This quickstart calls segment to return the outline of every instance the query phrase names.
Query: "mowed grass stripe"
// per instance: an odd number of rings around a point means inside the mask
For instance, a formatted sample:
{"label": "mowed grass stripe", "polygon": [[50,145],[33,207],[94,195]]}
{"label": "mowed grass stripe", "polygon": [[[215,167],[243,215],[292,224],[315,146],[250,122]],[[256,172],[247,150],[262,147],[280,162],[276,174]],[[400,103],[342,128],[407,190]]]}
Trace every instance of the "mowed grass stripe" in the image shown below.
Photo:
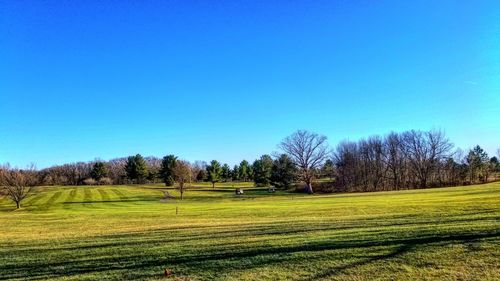
{"label": "mowed grass stripe", "polygon": [[125,195],[122,191],[116,188],[113,188],[109,190],[114,193],[120,200],[125,201],[129,198],[126,196]]}
{"label": "mowed grass stripe", "polygon": [[91,188],[90,187],[86,187],[82,189],[84,189],[84,199],[83,199],[85,203],[90,202],[92,202],[93,201]]}
{"label": "mowed grass stripe", "polygon": [[77,188],[73,188],[69,193],[67,198],[66,198],[65,202],[75,202],[77,196],[77,192],[78,192]]}
{"label": "mowed grass stripe", "polygon": [[93,208],[96,207],[92,204],[94,201],[93,193],[91,188],[89,187],[82,187],[84,194],[84,195],[82,203],[83,206],[89,208]]}
{"label": "mowed grass stripe", "polygon": [[110,196],[108,194],[104,189],[100,189],[101,188],[97,189],[97,190],[101,197],[101,201],[104,202],[111,202]]}
{"label": "mowed grass stripe", "polygon": [[66,209],[71,209],[74,207],[76,200],[78,192],[77,188],[72,188],[68,193],[64,201],[63,202],[63,207]]}
{"label": "mowed grass stripe", "polygon": [[40,206],[40,210],[41,209],[45,210],[51,208],[61,196],[63,192],[64,191],[55,191],[57,192],[52,192],[52,194],[44,204]]}
{"label": "mowed grass stripe", "polygon": [[103,203],[99,206],[102,208],[103,206],[104,208],[111,207],[115,207],[120,205],[114,202],[117,202],[113,200],[112,199],[106,190],[102,188],[98,188],[97,191],[99,194],[101,199],[100,203]]}
{"label": "mowed grass stripe", "polygon": [[36,206],[38,202],[45,198],[46,197],[46,193],[34,193],[26,202],[26,204],[30,206]]}
{"label": "mowed grass stripe", "polygon": [[122,203],[120,204],[124,206],[131,205],[137,205],[137,202],[134,201],[133,198],[130,197],[125,195],[122,191],[117,188],[112,188],[108,190],[115,195],[114,196],[117,200],[117,202]]}

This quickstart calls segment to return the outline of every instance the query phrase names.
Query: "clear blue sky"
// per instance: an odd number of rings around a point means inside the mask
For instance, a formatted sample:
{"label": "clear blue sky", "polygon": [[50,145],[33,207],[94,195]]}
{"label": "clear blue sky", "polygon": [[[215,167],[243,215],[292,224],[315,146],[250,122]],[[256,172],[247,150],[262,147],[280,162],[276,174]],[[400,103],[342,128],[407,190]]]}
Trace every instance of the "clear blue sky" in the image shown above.
{"label": "clear blue sky", "polygon": [[114,158],[138,153],[159,156],[172,153],[190,161],[215,159],[233,164],[243,159],[253,160],[262,154],[273,152],[281,139],[298,129],[306,129],[325,134],[333,146],[341,140],[410,129],[443,129],[455,144],[465,149],[480,143],[492,155],[500,145],[500,1],[138,1],[0,1],[0,163],[8,162],[21,167],[34,161],[39,168],[67,162]]}

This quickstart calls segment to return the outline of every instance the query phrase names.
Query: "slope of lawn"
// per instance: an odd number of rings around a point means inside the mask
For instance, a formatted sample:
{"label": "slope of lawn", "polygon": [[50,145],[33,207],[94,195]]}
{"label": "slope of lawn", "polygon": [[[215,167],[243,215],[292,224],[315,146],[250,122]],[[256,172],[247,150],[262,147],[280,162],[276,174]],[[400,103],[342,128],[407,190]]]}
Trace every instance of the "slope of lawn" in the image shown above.
{"label": "slope of lawn", "polygon": [[[245,197],[234,197],[234,183],[212,189],[210,185],[203,185],[187,191],[182,202],[176,199],[162,200],[164,187],[160,185],[80,187],[43,187],[25,201],[22,210],[13,211],[13,203],[0,198],[0,280],[48,279],[53,280],[158,280],[375,280],[380,279],[405,280],[500,280],[500,182],[483,185],[448,188],[355,194],[315,195],[311,196],[281,192],[274,194],[245,185]],[[165,268],[172,269],[173,275],[167,278],[162,275]],[[169,190],[172,195],[179,196],[175,190]]]}

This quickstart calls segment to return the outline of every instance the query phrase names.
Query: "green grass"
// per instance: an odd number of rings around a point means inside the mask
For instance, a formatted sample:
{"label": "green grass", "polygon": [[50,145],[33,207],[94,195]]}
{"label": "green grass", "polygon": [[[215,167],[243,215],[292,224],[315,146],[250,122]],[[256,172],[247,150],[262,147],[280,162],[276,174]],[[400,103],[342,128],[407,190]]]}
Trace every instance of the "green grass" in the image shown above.
{"label": "green grass", "polygon": [[210,185],[202,185],[186,192],[184,201],[173,200],[162,202],[162,185],[81,187],[44,187],[25,202],[23,209],[13,212],[13,205],[5,199],[0,200],[0,280],[14,279],[93,280],[165,279],[162,275],[165,268],[173,269],[174,274],[167,280],[388,280],[500,280],[500,183],[465,187],[356,194],[310,195],[282,193],[271,194],[247,184],[246,196],[239,198],[234,196],[231,183],[218,186],[214,192]]}

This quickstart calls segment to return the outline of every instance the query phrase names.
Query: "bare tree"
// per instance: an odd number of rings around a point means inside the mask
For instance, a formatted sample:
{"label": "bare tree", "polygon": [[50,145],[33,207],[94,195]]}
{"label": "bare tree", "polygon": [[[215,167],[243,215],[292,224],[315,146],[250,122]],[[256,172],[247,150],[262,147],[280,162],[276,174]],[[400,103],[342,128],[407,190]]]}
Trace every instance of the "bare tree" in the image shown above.
{"label": "bare tree", "polygon": [[303,130],[299,130],[283,140],[279,146],[279,148],[285,152],[299,169],[301,178],[306,183],[307,192],[311,194],[313,193],[312,180],[314,179],[315,171],[328,157],[329,151],[326,136],[321,135]]}
{"label": "bare tree", "polygon": [[405,153],[412,168],[412,170],[418,182],[418,186],[422,188],[427,187],[430,177],[436,169],[439,162],[450,156],[450,151],[453,146],[441,131],[434,131],[424,132],[411,130],[402,134]]}
{"label": "bare tree", "polygon": [[11,200],[15,203],[17,209],[21,208],[21,202],[29,196],[32,192],[33,188],[36,184],[37,175],[35,171],[34,165],[25,170],[12,169],[8,166],[0,168],[0,181],[1,193]]}
{"label": "bare tree", "polygon": [[363,164],[362,170],[366,181],[364,184],[371,187],[373,191],[377,191],[381,184],[385,174],[386,170],[383,160],[383,142],[381,138],[377,136],[373,136],[365,140],[361,140],[359,143],[359,147],[361,155],[361,159]]}
{"label": "bare tree", "polygon": [[203,180],[203,176],[206,170],[207,164],[206,162],[197,160],[198,161],[195,161],[191,167],[192,173],[193,181],[201,181]]}
{"label": "bare tree", "polygon": [[183,198],[183,194],[185,190],[186,184],[190,182],[192,177],[192,173],[191,166],[189,162],[181,160],[177,160],[176,164],[173,169],[174,178],[175,180],[178,184],[178,188],[181,195],[181,201]]}
{"label": "bare tree", "polygon": [[392,132],[385,137],[384,146],[384,161],[388,172],[387,176],[391,181],[392,188],[397,189],[402,188],[405,181],[405,158],[403,153],[402,144],[402,139],[399,134]]}
{"label": "bare tree", "polygon": [[360,186],[361,178],[359,171],[360,161],[359,151],[357,143],[348,141],[343,141],[337,145],[336,150],[334,154],[334,160],[338,176],[337,183],[345,189],[349,191],[353,191]]}
{"label": "bare tree", "polygon": [[336,167],[337,177],[334,185],[343,191],[365,191],[388,190],[417,187],[442,186],[463,182],[466,165],[460,160],[455,160],[458,155],[450,152],[453,146],[441,131],[408,131],[401,133],[390,133],[383,138],[374,136],[354,142],[348,141],[341,142],[337,147],[333,159]]}
{"label": "bare tree", "polygon": [[108,175],[112,180],[114,184],[122,184],[127,183],[125,167],[127,159],[128,158],[118,158],[108,161]]}

